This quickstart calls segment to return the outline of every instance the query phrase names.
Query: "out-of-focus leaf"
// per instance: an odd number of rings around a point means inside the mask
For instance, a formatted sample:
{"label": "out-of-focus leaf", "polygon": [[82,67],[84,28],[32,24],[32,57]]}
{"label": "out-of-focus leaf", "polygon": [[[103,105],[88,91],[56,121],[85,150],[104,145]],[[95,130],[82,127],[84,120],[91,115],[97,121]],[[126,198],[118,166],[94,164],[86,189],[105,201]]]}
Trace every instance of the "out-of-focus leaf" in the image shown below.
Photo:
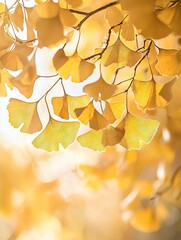
{"label": "out-of-focus leaf", "polygon": [[161,49],[158,56],[157,55],[158,61],[156,65],[156,68],[161,75],[163,75],[167,76],[181,74],[181,50],[177,51],[178,50],[167,50]]}
{"label": "out-of-focus leaf", "polygon": [[133,116],[129,114],[128,113],[124,121],[125,134],[121,142],[121,146],[122,145],[127,149],[129,150],[134,149],[139,149],[141,148],[143,144],[149,144],[150,142],[153,138],[159,126],[159,122],[156,120],[149,119],[145,119]]}
{"label": "out-of-focus leaf", "polygon": [[1,69],[0,72],[0,96],[6,97],[5,96],[7,95],[6,86],[6,85],[11,89],[13,88],[12,83],[11,85],[10,80],[11,76],[6,69]]}
{"label": "out-of-focus leaf", "polygon": [[16,99],[10,99],[10,101],[7,107],[7,108],[9,115],[9,121],[13,127],[17,128],[23,124],[23,125],[21,128],[21,132],[28,133],[32,134],[33,133],[40,131],[42,129],[42,125],[37,111],[37,103],[30,103],[24,102],[20,100]]}
{"label": "out-of-focus leaf", "polygon": [[134,214],[131,220],[131,225],[138,230],[142,231],[143,232],[154,232],[158,230],[159,230],[160,226],[160,220],[154,211],[154,209],[150,207],[145,208],[141,209],[134,213]]}
{"label": "out-of-focus leaf", "polygon": [[[32,143],[36,148],[40,148],[50,152],[53,151],[58,151],[59,149],[59,144],[60,144],[65,148],[69,145],[74,141],[78,131],[79,127],[79,123],[77,122],[60,122],[51,118],[50,119],[47,125],[43,131],[34,139]],[[45,140],[46,138],[46,142]]]}

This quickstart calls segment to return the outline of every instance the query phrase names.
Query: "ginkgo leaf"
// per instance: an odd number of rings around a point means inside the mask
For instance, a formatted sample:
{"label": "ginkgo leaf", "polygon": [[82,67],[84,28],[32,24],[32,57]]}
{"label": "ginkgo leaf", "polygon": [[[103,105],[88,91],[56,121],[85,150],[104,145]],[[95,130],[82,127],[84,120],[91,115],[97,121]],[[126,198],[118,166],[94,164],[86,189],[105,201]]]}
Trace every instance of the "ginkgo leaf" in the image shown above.
{"label": "ginkgo leaf", "polygon": [[12,85],[16,87],[24,96],[28,98],[32,95],[34,87],[34,84],[37,78],[38,78],[36,70],[35,60],[33,57],[32,60],[24,67],[22,72],[16,77],[12,77],[10,80]]}
{"label": "ginkgo leaf", "polygon": [[124,135],[124,129],[119,127],[115,128],[111,126],[108,126],[107,128],[96,131],[97,130],[92,130],[82,135],[77,138],[78,142],[84,147],[86,147],[96,151],[104,151],[106,146],[113,146],[120,142]]}
{"label": "ginkgo leaf", "polygon": [[6,97],[5,96],[7,95],[6,86],[6,85],[11,89],[13,88],[12,83],[11,85],[10,80],[11,76],[5,68],[3,69],[1,69],[0,72],[0,96]]}
{"label": "ginkgo leaf", "polygon": [[10,101],[7,107],[7,108],[9,115],[9,121],[13,127],[17,128],[23,124],[23,125],[21,128],[21,132],[28,133],[32,134],[33,133],[40,131],[42,129],[42,125],[37,111],[37,103],[29,103],[16,99],[10,99]]}
{"label": "ginkgo leaf", "polygon": [[14,50],[8,52],[7,53],[0,57],[0,60],[3,66],[8,69],[14,71],[15,71],[19,70],[23,68],[23,64],[16,51]]}
{"label": "ginkgo leaf", "polygon": [[54,66],[57,71],[59,72],[60,76],[66,79],[68,79],[71,75],[73,83],[74,82],[81,82],[85,80],[92,74],[95,67],[94,64],[88,62],[80,58],[80,56],[76,52],[73,56],[67,57],[62,49],[60,49],[55,55],[53,59]]}
{"label": "ginkgo leaf", "polygon": [[80,108],[75,109],[75,113],[78,119],[84,124],[88,124],[89,121],[91,121],[89,120],[93,118],[95,109],[94,108],[92,100],[86,107]]}
{"label": "ginkgo leaf", "polygon": [[140,59],[141,55],[141,54],[132,50],[127,47],[118,39],[113,45],[107,48],[104,52],[102,56],[102,63],[104,66],[108,66],[114,63],[117,63],[119,68],[123,67],[127,65],[130,67],[136,64],[136,62]]}
{"label": "ginkgo leaf", "polygon": [[[63,0],[71,6],[71,7],[75,8],[81,6],[82,2],[82,0],[75,0],[77,1],[71,0]],[[61,0],[58,1],[61,2]]]}
{"label": "ginkgo leaf", "polygon": [[56,2],[55,4],[52,0],[49,0],[44,3],[37,5],[35,8],[37,14],[40,18],[51,19],[49,18],[54,18],[58,15],[59,11],[59,6]]}
{"label": "ginkgo leaf", "polygon": [[66,95],[62,97],[57,97],[52,99],[52,104],[54,109],[54,113],[60,117],[64,119],[69,119],[68,104],[67,95]]}
{"label": "ginkgo leaf", "polygon": [[0,45],[0,50],[4,50],[8,48],[10,48],[10,47],[13,43],[14,42],[13,39],[12,39],[6,34],[5,30],[5,26],[2,24],[0,27],[0,34],[1,38]]}
{"label": "ginkgo leaf", "polygon": [[160,226],[160,220],[156,214],[153,208],[149,207],[141,209],[134,213],[134,214],[131,220],[131,225],[138,230],[144,232],[154,232],[158,230],[159,230]]}
{"label": "ginkgo leaf", "polygon": [[161,75],[163,75],[167,76],[181,74],[181,50],[166,50],[162,49],[159,51],[159,55],[157,57],[158,61],[156,65],[156,68]]}
{"label": "ginkgo leaf", "polygon": [[60,8],[59,13],[59,17],[63,25],[70,27],[72,27],[76,25],[77,24],[77,20],[76,18],[69,10]]}
{"label": "ginkgo leaf", "polygon": [[124,17],[120,9],[119,10],[116,6],[112,6],[112,7],[106,9],[106,12],[105,17],[108,22],[110,26],[116,26],[114,25],[119,24]]}
{"label": "ginkgo leaf", "polygon": [[124,21],[122,24],[121,29],[121,36],[128,41],[133,41],[135,38],[134,27],[131,21],[129,19],[128,21]]}
{"label": "ginkgo leaf", "polygon": [[125,147],[125,148],[129,150],[134,149],[139,149],[141,148],[143,144],[149,144],[153,138],[159,126],[159,122],[156,120],[149,119],[145,119],[133,116],[131,114],[127,114],[126,119],[125,117],[124,122],[125,134],[121,142],[121,145]]}
{"label": "ginkgo leaf", "polygon": [[92,98],[97,101],[101,99],[104,100],[110,99],[109,98],[113,95],[116,90],[117,86],[113,85],[111,85],[105,82],[101,76],[100,79],[93,83],[89,84],[86,85],[83,89],[83,91],[89,95],[90,97],[94,97]]}
{"label": "ginkgo leaf", "polygon": [[23,23],[24,25],[24,15],[23,11],[24,11],[22,6],[20,5],[22,4],[17,4],[17,5],[14,12],[13,13],[11,17],[13,25],[18,29],[20,29],[22,32],[24,28]]}
{"label": "ginkgo leaf", "polygon": [[77,117],[74,111],[75,111],[76,108],[81,108],[87,106],[90,100],[90,98],[86,95],[74,97],[75,96],[64,95],[66,96],[60,97],[55,97],[52,99],[52,103],[54,111],[55,114],[64,119],[69,119],[69,113],[72,118],[77,118]]}
{"label": "ginkgo leaf", "polygon": [[6,5],[4,3],[0,3],[0,17],[1,15],[0,22],[1,22],[3,18],[4,12],[5,14]]}
{"label": "ginkgo leaf", "polygon": [[[59,144],[60,144],[65,148],[69,145],[74,141],[78,131],[79,127],[79,122],[60,122],[51,118],[50,119],[47,125],[43,131],[34,139],[32,143],[36,148],[40,148],[50,152],[53,151],[58,151],[59,149]],[[46,142],[45,140],[46,138]]]}
{"label": "ginkgo leaf", "polygon": [[47,47],[54,47],[58,45],[63,39],[64,37],[63,32],[63,28],[59,18],[59,16],[56,16],[58,17],[43,19],[45,18],[39,18],[36,23],[36,26],[38,37],[39,40],[41,45]]}
{"label": "ginkgo leaf", "polygon": [[145,0],[140,0],[135,2],[134,0],[130,0],[126,1],[120,0],[123,10],[129,10],[132,23],[134,24],[141,34],[147,37],[153,38],[157,39],[165,37],[170,34],[171,31],[170,31],[169,27],[162,22],[157,18],[157,15],[155,9],[155,1],[151,0],[148,0],[146,5],[144,1]]}

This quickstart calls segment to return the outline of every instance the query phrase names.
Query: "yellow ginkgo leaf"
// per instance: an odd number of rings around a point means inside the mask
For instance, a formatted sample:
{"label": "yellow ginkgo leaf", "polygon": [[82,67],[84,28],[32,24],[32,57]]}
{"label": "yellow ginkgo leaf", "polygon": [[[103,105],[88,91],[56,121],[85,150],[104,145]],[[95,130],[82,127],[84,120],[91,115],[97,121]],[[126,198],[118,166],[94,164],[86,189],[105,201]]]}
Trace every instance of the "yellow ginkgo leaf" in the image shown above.
{"label": "yellow ginkgo leaf", "polygon": [[[53,151],[58,151],[59,149],[59,144],[60,144],[65,148],[73,142],[77,134],[79,127],[79,122],[60,122],[51,118],[50,119],[47,125],[43,131],[34,139],[32,143],[36,148],[40,148],[50,152]],[[46,142],[45,140],[46,138]]]}
{"label": "yellow ginkgo leaf", "polygon": [[159,126],[159,122],[156,120],[149,119],[145,119],[133,116],[131,114],[127,114],[126,119],[125,117],[124,122],[125,134],[121,142],[121,145],[125,147],[125,148],[129,150],[134,149],[139,149],[141,148],[143,144],[149,144],[150,142],[153,138]]}
{"label": "yellow ginkgo leaf", "polygon": [[181,74],[181,50],[167,50],[161,49],[158,56],[157,57],[158,61],[156,65],[156,68],[161,75],[163,75],[167,76]]}
{"label": "yellow ginkgo leaf", "polygon": [[61,48],[55,55],[53,61],[55,69],[59,72],[60,76],[66,79],[68,79],[71,75],[73,83],[74,82],[81,82],[85,80],[92,74],[95,67],[95,65],[84,60],[80,58],[80,57],[77,52],[72,56],[69,57],[65,56],[64,52]]}
{"label": "yellow ginkgo leaf", "polygon": [[144,232],[154,232],[158,230],[159,230],[160,226],[160,220],[154,211],[154,209],[150,207],[145,208],[141,209],[134,213],[134,214],[131,220],[131,225],[138,230]]}
{"label": "yellow ginkgo leaf", "polygon": [[69,119],[68,106],[68,104],[67,95],[66,95],[62,97],[57,97],[52,99],[52,103],[54,111],[55,114],[64,119]]}
{"label": "yellow ginkgo leaf", "polygon": [[32,134],[33,133],[40,131],[42,129],[42,125],[37,111],[37,103],[30,103],[24,102],[20,100],[14,99],[10,99],[10,101],[7,107],[7,109],[9,113],[9,121],[13,127],[14,126],[16,128],[20,127],[23,123],[23,125],[21,128],[21,132],[28,133]]}
{"label": "yellow ginkgo leaf", "polygon": [[124,129],[122,128],[117,127],[115,128],[111,126],[109,126],[104,129],[98,130],[99,131],[93,130],[92,130],[78,137],[78,142],[84,147],[86,147],[96,151],[104,151],[107,145],[108,146],[113,146],[120,142],[124,135]]}
{"label": "yellow ginkgo leaf", "polygon": [[86,95],[74,97],[72,96],[66,95],[62,97],[54,97],[52,100],[53,110],[54,108],[54,113],[58,116],[64,119],[69,119],[69,115],[70,113],[71,117],[75,118],[77,117],[74,111],[75,111],[76,108],[82,108],[88,105],[90,98],[87,96]]}
{"label": "yellow ginkgo leaf", "polygon": [[6,84],[11,90],[13,88],[12,83],[11,85],[10,80],[11,76],[5,68],[1,70],[0,71],[0,96],[4,96],[4,98],[7,94],[6,88]]}
{"label": "yellow ginkgo leaf", "polygon": [[104,66],[108,66],[114,63],[117,63],[119,68],[126,66],[133,67],[131,66],[135,65],[140,58],[141,56],[141,54],[132,50],[127,47],[118,39],[113,45],[107,48],[104,52],[102,56],[102,63]]}
{"label": "yellow ginkgo leaf", "polygon": [[89,95],[90,97],[94,97],[92,98],[97,101],[101,99],[104,100],[110,99],[109,98],[113,95],[116,90],[117,87],[115,85],[111,85],[105,82],[102,77],[94,83],[88,84],[83,88],[83,91]]}

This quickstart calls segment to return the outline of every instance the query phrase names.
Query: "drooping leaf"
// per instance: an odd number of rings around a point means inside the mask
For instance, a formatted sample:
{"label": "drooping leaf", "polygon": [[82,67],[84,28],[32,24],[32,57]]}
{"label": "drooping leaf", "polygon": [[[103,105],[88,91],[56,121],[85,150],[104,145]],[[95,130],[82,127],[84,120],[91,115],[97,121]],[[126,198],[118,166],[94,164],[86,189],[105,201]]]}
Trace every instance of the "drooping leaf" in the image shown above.
{"label": "drooping leaf", "polygon": [[88,84],[83,88],[83,91],[89,95],[90,97],[94,97],[92,98],[97,101],[101,99],[104,100],[110,99],[109,98],[113,95],[116,90],[117,87],[115,85],[111,85],[105,82],[102,77],[94,83]]}
{"label": "drooping leaf", "polygon": [[75,112],[74,112],[76,108],[81,108],[87,106],[90,100],[90,98],[86,95],[74,97],[75,96],[64,95],[66,96],[60,97],[55,97],[52,99],[52,103],[54,111],[55,114],[60,117],[64,119],[69,119],[69,113],[71,117],[76,118],[76,116]]}
{"label": "drooping leaf", "polygon": [[37,21],[36,26],[38,37],[40,44],[40,46],[45,47],[54,47],[58,45],[63,40],[64,36],[63,32],[63,28],[59,18],[59,16],[57,16],[53,18],[39,18]]}
{"label": "drooping leaf", "polygon": [[73,83],[74,82],[81,82],[85,80],[92,74],[95,67],[94,64],[88,62],[80,58],[80,56],[76,52],[73,56],[67,57],[62,49],[60,49],[55,55],[53,61],[55,69],[59,72],[60,76],[66,79],[68,79],[71,75]]}
{"label": "drooping leaf", "polygon": [[79,127],[79,123],[77,122],[60,122],[51,118],[50,119],[47,125],[43,131],[34,139],[32,143],[36,148],[40,148],[50,152],[53,151],[58,151],[59,149],[59,144],[60,144],[65,148],[69,145],[74,141],[78,131]]}
{"label": "drooping leaf", "polygon": [[102,63],[104,66],[108,66],[114,63],[117,63],[119,68],[123,67],[127,65],[130,67],[131,67],[136,64],[136,62],[140,59],[141,55],[141,54],[132,50],[127,47],[118,39],[113,45],[107,48],[104,52],[102,56]]}
{"label": "drooping leaf", "polygon": [[78,142],[84,147],[86,147],[96,151],[104,151],[107,146],[113,146],[120,142],[124,135],[124,129],[117,127],[115,128],[111,126],[109,126],[104,129],[98,130],[99,131],[93,130],[92,130],[78,137]]}
{"label": "drooping leaf", "polygon": [[159,122],[156,120],[149,119],[145,119],[133,116],[129,114],[128,113],[124,121],[125,134],[121,142],[121,146],[122,145],[127,149],[129,150],[134,149],[139,149],[141,148],[143,144],[149,144],[150,142],[153,138],[159,126]]}
{"label": "drooping leaf", "polygon": [[6,97],[5,96],[7,95],[6,86],[6,85],[11,89],[13,88],[12,83],[11,85],[10,80],[11,76],[6,69],[1,69],[0,72],[0,96]]}
{"label": "drooping leaf", "polygon": [[23,125],[21,128],[21,132],[28,133],[32,134],[33,133],[40,131],[42,129],[42,125],[37,111],[37,102],[29,103],[16,99],[10,99],[10,101],[7,107],[7,108],[9,115],[9,121],[13,127],[14,126],[16,128],[20,127],[23,123]]}
{"label": "drooping leaf", "polygon": [[158,60],[157,65],[156,63],[156,68],[161,75],[163,75],[167,76],[181,74],[181,50],[177,51],[178,50],[167,50],[161,49],[157,58]]}

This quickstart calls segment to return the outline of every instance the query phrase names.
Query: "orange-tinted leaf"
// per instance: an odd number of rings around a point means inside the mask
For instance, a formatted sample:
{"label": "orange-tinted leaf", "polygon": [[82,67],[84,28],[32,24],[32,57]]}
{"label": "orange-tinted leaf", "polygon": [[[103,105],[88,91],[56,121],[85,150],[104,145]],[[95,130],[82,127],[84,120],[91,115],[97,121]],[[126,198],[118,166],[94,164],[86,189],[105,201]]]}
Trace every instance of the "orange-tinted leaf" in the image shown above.
{"label": "orange-tinted leaf", "polygon": [[37,30],[38,38],[40,42],[40,46],[51,47],[57,46],[63,39],[63,29],[62,25],[58,16],[57,17],[44,19],[43,18],[39,18],[37,21],[36,26]]}
{"label": "orange-tinted leaf", "polygon": [[94,97],[92,98],[97,101],[101,99],[104,100],[106,100],[110,98],[114,93],[117,87],[115,85],[111,85],[105,82],[102,77],[94,83],[88,84],[83,88],[83,91],[89,95],[90,97]]}

